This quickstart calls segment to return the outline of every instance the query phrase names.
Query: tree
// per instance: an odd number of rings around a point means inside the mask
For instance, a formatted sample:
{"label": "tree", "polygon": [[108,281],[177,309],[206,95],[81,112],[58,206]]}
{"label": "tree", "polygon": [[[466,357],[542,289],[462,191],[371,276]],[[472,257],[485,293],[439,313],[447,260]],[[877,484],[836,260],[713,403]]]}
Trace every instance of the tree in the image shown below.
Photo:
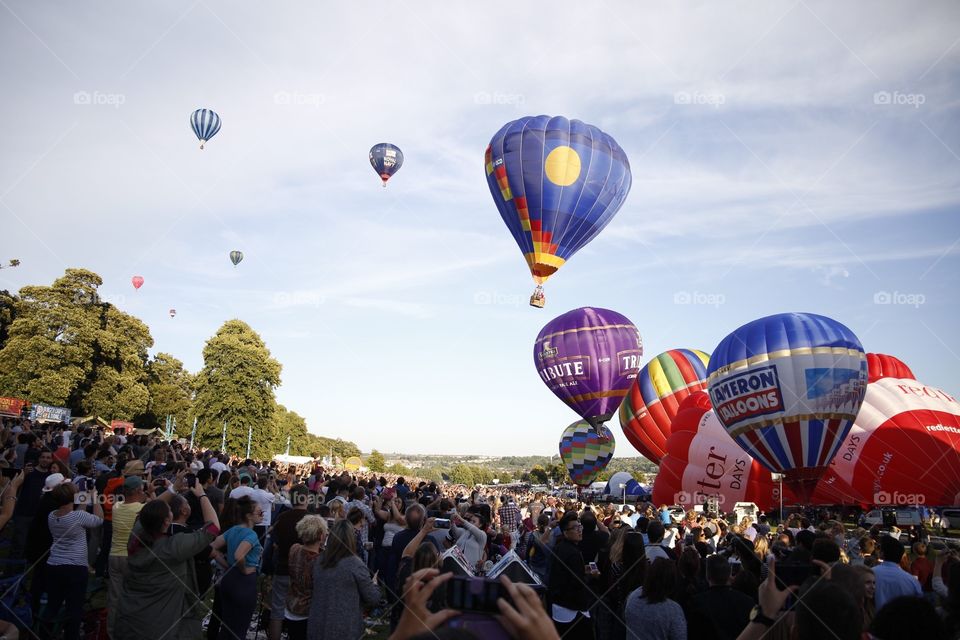
{"label": "tree", "polygon": [[147,387],[149,394],[149,404],[146,412],[138,417],[137,424],[141,427],[157,427],[169,415],[175,417],[180,435],[192,428],[191,412],[193,391],[193,376],[185,370],[181,361],[169,354],[160,352],[156,354],[146,367]]}
{"label": "tree", "polygon": [[0,393],[26,397],[32,401],[70,407],[107,418],[130,419],[146,410],[148,401],[144,367],[153,341],[146,324],[100,300],[97,290],[103,281],[96,273],[83,269],[68,269],[50,286],[29,286],[21,288],[19,301],[13,302],[13,314],[0,303],[0,317],[5,323],[6,314],[14,318],[5,328],[8,335],[0,354]]}
{"label": "tree", "polygon": [[555,483],[563,483],[568,481],[569,479],[568,471],[565,465],[561,463],[549,465],[545,470],[550,479]]}
{"label": "tree", "polygon": [[536,465],[529,471],[529,482],[536,484],[546,484],[549,478],[547,473],[541,465]]}
{"label": "tree", "polygon": [[451,482],[455,484],[463,484],[469,486],[477,485],[477,482],[474,478],[472,469],[468,465],[461,463],[454,465],[449,474]]}
{"label": "tree", "polygon": [[366,465],[370,471],[377,472],[383,472],[385,469],[385,461],[383,455],[378,451],[375,448],[368,457],[366,463]]}
{"label": "tree", "polygon": [[16,318],[16,308],[18,300],[17,296],[6,290],[0,290],[0,349],[4,346],[8,337],[10,326]]}
{"label": "tree", "polygon": [[274,359],[258,334],[244,322],[234,319],[226,322],[213,337],[208,340],[203,350],[204,366],[197,377],[195,388],[194,413],[198,420],[197,439],[203,447],[220,447],[222,423],[227,425],[227,451],[236,454],[246,452],[248,429],[253,431],[251,455],[260,458],[271,457],[281,445],[276,419],[277,407],[273,390],[280,384],[281,364]]}
{"label": "tree", "polygon": [[394,463],[390,465],[384,470],[388,473],[397,475],[402,476],[410,476],[414,474],[413,470],[406,466],[402,464],[398,463]]}

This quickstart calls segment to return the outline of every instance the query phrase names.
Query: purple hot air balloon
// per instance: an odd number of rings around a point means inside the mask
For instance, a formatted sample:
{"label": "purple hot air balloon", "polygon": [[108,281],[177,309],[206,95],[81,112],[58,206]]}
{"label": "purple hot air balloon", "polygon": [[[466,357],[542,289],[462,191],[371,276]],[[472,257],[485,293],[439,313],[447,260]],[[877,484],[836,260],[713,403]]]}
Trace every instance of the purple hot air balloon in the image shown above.
{"label": "purple hot air balloon", "polygon": [[643,351],[642,340],[636,327],[624,315],[602,308],[584,307],[567,312],[550,321],[539,333],[534,346],[534,362],[541,378],[551,391],[594,427],[598,427],[616,412],[640,368]]}

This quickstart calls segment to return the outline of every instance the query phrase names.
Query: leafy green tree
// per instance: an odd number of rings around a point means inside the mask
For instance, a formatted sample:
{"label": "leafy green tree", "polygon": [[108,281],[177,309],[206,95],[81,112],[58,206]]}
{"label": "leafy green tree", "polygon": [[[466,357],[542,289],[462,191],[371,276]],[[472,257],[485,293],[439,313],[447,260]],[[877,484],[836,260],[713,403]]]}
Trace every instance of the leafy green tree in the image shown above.
{"label": "leafy green tree", "polygon": [[548,466],[545,470],[550,479],[555,483],[563,483],[568,481],[569,477],[567,469],[565,465],[561,463],[557,463]]}
{"label": "leafy green tree", "polygon": [[197,439],[204,447],[220,447],[222,425],[226,420],[227,430],[226,444],[228,452],[240,455],[246,451],[248,428],[253,432],[251,455],[260,458],[272,457],[281,445],[275,414],[277,410],[274,391],[280,383],[281,364],[273,358],[260,336],[244,322],[234,319],[226,322],[213,337],[208,340],[203,350],[204,366],[197,377],[195,388],[194,413],[198,419]]}
{"label": "leafy green tree", "polygon": [[450,481],[455,484],[463,484],[469,486],[477,485],[477,482],[473,475],[471,467],[462,463],[454,465],[449,474]]}
{"label": "leafy green tree", "polygon": [[375,448],[368,457],[365,465],[373,472],[384,472],[386,465],[383,455],[378,451]]}
{"label": "leafy green tree", "polygon": [[8,337],[10,326],[16,318],[16,311],[18,299],[16,295],[12,294],[6,290],[0,290],[0,349],[4,346]]}
{"label": "leafy green tree", "polygon": [[406,466],[397,462],[386,467],[385,471],[388,473],[395,474],[401,476],[409,476],[414,475],[413,470]]}
{"label": "leafy green tree", "polygon": [[185,370],[181,361],[169,354],[160,352],[156,354],[146,367],[147,389],[149,393],[149,404],[146,412],[137,418],[137,425],[141,427],[153,427],[165,425],[166,416],[171,415],[176,419],[178,434],[182,436],[193,428],[191,414],[193,390],[193,376]]}
{"label": "leafy green tree", "polygon": [[545,469],[540,465],[535,465],[529,472],[529,481],[535,484],[547,484],[549,477]]}
{"label": "leafy green tree", "polygon": [[20,289],[20,300],[16,305],[16,319],[9,325],[7,341],[0,353],[0,390],[3,394],[21,396],[36,402],[64,406],[92,371],[97,332],[99,328],[99,316],[88,303],[97,300],[97,289],[102,283],[102,279],[90,271],[78,269],[68,269],[63,277],[57,279],[52,286],[27,286]]}

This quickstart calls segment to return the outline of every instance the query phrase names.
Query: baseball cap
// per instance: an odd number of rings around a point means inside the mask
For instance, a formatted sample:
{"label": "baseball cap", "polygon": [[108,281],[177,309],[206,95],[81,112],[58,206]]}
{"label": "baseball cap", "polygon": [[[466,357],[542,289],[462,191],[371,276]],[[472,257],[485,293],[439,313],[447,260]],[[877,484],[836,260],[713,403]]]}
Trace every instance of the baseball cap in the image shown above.
{"label": "baseball cap", "polygon": [[59,473],[53,473],[46,478],[42,492],[46,493],[52,490],[57,486],[65,482],[65,478],[63,474]]}
{"label": "baseball cap", "polygon": [[143,481],[141,477],[137,475],[131,475],[125,478],[123,485],[124,490],[135,490],[141,488],[143,485]]}

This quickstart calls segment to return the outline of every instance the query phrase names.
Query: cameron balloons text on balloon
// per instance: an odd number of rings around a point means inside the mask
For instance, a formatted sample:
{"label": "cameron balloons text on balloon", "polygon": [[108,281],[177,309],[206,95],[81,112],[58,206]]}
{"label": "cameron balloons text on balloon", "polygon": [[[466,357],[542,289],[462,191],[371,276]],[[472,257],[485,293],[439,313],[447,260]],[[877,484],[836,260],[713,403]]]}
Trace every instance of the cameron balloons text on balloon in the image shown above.
{"label": "cameron balloons text on balloon", "polygon": [[388,143],[380,143],[373,146],[369,153],[369,161],[374,170],[380,177],[384,187],[389,179],[401,168],[404,158],[402,151],[395,145]]}
{"label": "cameron balloons text on balloon", "polygon": [[666,443],[666,455],[662,458],[654,486],[652,499],[655,504],[676,504],[692,509],[694,505],[704,504],[709,497],[716,497],[722,510],[731,512],[736,502],[753,502],[766,511],[779,503],[778,486],[773,483],[770,471],[764,468],[731,439],[717,417],[706,391],[699,390],[692,393],[681,402],[673,422],[672,431]]}
{"label": "cameron balloons text on balloon", "polygon": [[572,482],[579,486],[586,486],[595,480],[598,474],[605,469],[614,453],[615,443],[612,432],[603,425],[595,428],[585,421],[579,421],[570,425],[563,431],[559,444],[559,453],[566,466]]}
{"label": "cameron balloons text on balloon", "polygon": [[807,313],[785,313],[759,319],[742,326],[722,340],[711,356],[708,368],[708,386],[712,403],[722,424],[742,448],[773,472],[784,473],[789,487],[802,502],[813,496],[816,485],[849,431],[863,400],[867,382],[867,361],[861,342],[849,328],[828,317]]}
{"label": "cameron balloons text on balloon", "polygon": [[190,118],[191,126],[200,143],[200,148],[203,149],[206,142],[216,135],[220,129],[221,125],[221,120],[219,115],[211,109],[197,109],[192,114]]}
{"label": "cameron balloons text on balloon", "polygon": [[137,291],[143,285],[144,281],[143,276],[135,275],[131,279],[132,284]]}
{"label": "cameron balloons text on balloon", "polygon": [[545,325],[535,341],[533,357],[538,374],[549,389],[588,422],[596,426],[608,420],[617,409],[639,369],[643,350],[641,337],[636,327],[623,315],[604,308],[582,307],[558,316]]}
{"label": "cameron balloons text on balloon", "polygon": [[622,429],[629,442],[643,455],[657,464],[665,453],[666,442],[671,432],[671,423],[681,402],[690,394],[706,387],[706,367],[710,355],[702,351],[690,349],[675,349],[660,354],[649,361],[640,371],[620,407],[619,416]]}
{"label": "cameron balloons text on balloon", "polygon": [[495,134],[485,152],[485,167],[489,189],[504,222],[518,245],[537,284],[542,284],[573,255],[590,241],[607,225],[623,204],[631,188],[632,176],[626,154],[613,138],[596,127],[577,120],[542,115],[524,117],[506,124]]}

